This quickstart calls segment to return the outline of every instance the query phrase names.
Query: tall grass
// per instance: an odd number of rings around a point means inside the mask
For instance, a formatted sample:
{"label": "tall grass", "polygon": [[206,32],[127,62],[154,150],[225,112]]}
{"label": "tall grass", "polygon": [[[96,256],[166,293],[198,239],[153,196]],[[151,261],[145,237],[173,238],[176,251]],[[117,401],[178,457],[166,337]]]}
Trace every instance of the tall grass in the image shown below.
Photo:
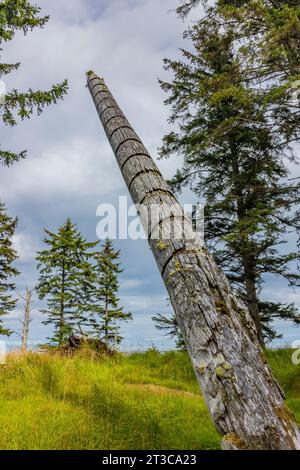
{"label": "tall grass", "polygon": [[[98,359],[83,355],[70,358],[44,354],[29,354],[25,356],[10,356],[6,366],[0,366],[0,418],[1,422],[0,449],[93,449],[105,450],[142,449],[160,450],[167,449],[220,449],[220,438],[214,429],[197,385],[188,357],[184,353],[174,352],[160,354],[154,350],[139,354],[121,355],[109,358]],[[300,420],[300,368],[292,365],[289,351],[280,351],[268,353],[275,372],[287,392],[289,405],[293,408]]]}
{"label": "tall grass", "polygon": [[300,365],[294,365],[291,359],[294,351],[291,349],[279,349],[279,350],[267,352],[267,357],[274,374],[281,385],[286,396],[287,404],[293,412],[300,427]]}

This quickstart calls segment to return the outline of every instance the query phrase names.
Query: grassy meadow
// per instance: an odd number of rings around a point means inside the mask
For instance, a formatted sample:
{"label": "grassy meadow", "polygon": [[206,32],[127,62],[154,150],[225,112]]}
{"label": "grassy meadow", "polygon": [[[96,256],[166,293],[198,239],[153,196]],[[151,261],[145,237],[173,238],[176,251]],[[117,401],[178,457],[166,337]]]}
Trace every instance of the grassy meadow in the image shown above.
{"label": "grassy meadow", "polygon": [[[1,422],[0,449],[36,449],[74,450],[78,449],[107,450],[129,450],[146,449],[156,450],[173,449],[177,450],[220,449],[220,437],[214,429],[197,385],[188,357],[185,353],[177,352],[160,353],[154,350],[148,352],[97,359],[85,354],[80,354],[74,357],[65,357],[47,354],[10,355],[7,364],[0,367],[0,418]],[[300,424],[300,367],[291,364],[291,350],[268,351],[268,357],[275,374],[286,392],[289,404]]]}

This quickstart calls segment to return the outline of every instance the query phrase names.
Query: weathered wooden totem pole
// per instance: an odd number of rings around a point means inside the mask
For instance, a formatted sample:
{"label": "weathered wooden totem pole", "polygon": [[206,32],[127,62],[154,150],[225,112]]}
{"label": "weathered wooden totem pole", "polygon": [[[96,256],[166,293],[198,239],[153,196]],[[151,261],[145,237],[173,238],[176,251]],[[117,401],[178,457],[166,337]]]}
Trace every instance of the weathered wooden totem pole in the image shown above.
{"label": "weathered wooden totem pole", "polygon": [[[151,211],[152,206],[160,208],[158,224],[148,230],[149,242],[172,303],[178,323],[182,331],[195,372],[215,426],[223,437],[223,449],[300,449],[300,434],[294,418],[285,404],[283,393],[273,376],[258,342],[255,327],[246,307],[234,294],[227,279],[195,235],[191,221],[187,220],[183,210],[150,155],[122,112],[103,80],[90,71],[87,75],[88,86],[100,118],[134,203]],[[170,232],[170,218],[173,228]]]}

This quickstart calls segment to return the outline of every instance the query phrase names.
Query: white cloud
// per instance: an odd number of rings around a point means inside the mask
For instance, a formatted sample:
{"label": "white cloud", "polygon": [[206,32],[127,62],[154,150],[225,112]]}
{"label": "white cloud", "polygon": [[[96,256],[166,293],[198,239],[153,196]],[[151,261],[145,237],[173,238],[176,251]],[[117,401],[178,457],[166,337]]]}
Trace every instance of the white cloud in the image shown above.
{"label": "white cloud", "polygon": [[13,246],[17,253],[21,262],[24,262],[33,261],[35,257],[35,252],[36,248],[32,239],[28,234],[23,233],[19,233],[17,232],[13,237]]}
{"label": "white cloud", "polygon": [[22,201],[34,199],[45,199],[50,202],[59,198],[63,200],[71,197],[75,199],[96,194],[101,197],[113,190],[117,190],[122,181],[113,159],[104,142],[101,146],[94,141],[75,138],[69,140],[63,145],[53,145],[49,150],[45,149],[40,156],[31,156],[14,167],[13,172],[10,168],[4,170],[5,181],[3,181],[5,197],[9,201],[20,197]]}
{"label": "white cloud", "polygon": [[147,280],[143,279],[129,279],[123,278],[121,279],[120,280],[120,286],[122,290],[123,291],[136,289],[143,286],[147,285]]}
{"label": "white cloud", "polygon": [[120,302],[125,304],[127,309],[131,310],[131,311],[136,313],[136,319],[140,313],[148,312],[150,316],[152,316],[160,312],[168,310],[170,311],[173,308],[170,306],[168,306],[168,302],[166,296],[162,295],[148,294],[144,295],[140,295],[136,294],[131,296],[127,295],[123,295]]}
{"label": "white cloud", "polygon": [[280,286],[276,285],[276,289],[269,287],[264,288],[263,293],[263,297],[267,299],[272,299],[272,301],[276,302],[280,302],[284,304],[295,303],[299,308],[300,310],[300,291],[293,288],[290,288],[284,285]]}

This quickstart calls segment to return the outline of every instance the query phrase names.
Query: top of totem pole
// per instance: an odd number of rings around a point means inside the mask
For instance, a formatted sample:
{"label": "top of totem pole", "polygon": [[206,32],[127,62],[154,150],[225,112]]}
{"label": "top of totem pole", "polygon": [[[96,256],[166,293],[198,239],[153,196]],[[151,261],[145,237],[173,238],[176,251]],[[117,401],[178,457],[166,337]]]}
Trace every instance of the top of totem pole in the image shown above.
{"label": "top of totem pole", "polygon": [[104,83],[104,79],[96,74],[95,73],[93,70],[89,70],[91,71],[86,72],[87,80],[90,81],[94,79],[97,79]]}

